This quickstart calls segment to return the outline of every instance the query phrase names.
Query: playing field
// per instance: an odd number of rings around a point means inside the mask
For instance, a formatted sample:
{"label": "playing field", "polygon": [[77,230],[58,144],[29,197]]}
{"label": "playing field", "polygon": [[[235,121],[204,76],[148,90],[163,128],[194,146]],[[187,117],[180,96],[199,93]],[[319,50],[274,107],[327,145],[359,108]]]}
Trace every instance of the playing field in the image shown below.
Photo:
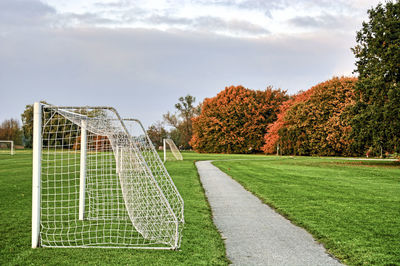
{"label": "playing field", "polygon": [[336,256],[348,264],[400,264],[400,164],[393,162],[367,162],[314,158],[301,158],[234,155],[209,155],[190,153],[183,153],[184,161],[176,162],[167,162],[166,166],[185,202],[185,227],[180,251],[113,249],[57,249],[47,248],[31,249],[31,151],[17,151],[17,155],[0,154],[0,202],[1,206],[0,223],[0,264],[20,265],[27,264],[126,264],[143,265],[148,264],[171,265],[224,265],[228,264],[222,239],[212,222],[211,213],[203,192],[194,164],[194,160],[217,159],[247,159],[230,161],[216,161],[216,165],[240,182],[248,189],[297,224],[306,228]]}

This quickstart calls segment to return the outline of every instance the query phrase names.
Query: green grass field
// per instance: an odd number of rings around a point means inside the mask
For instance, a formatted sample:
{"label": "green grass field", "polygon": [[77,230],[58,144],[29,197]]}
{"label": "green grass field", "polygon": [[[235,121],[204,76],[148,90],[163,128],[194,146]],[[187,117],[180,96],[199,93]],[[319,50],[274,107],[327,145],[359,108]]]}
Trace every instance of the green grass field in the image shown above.
{"label": "green grass field", "polygon": [[271,157],[266,161],[253,160],[249,161],[215,161],[215,165],[228,174],[269,205],[298,225],[306,229],[334,255],[344,263],[351,265],[362,265],[366,264],[381,265],[400,265],[400,162],[360,161],[350,161],[325,158],[284,157],[284,158]]}
{"label": "green grass field", "polygon": [[0,231],[0,265],[20,265],[35,264],[48,265],[59,264],[66,265],[85,264],[102,265],[106,264],[155,265],[224,265],[228,264],[222,239],[212,222],[211,212],[199,180],[194,161],[199,160],[214,160],[247,159],[230,161],[216,161],[215,164],[241,183],[249,190],[297,224],[307,229],[335,255],[345,263],[351,265],[366,264],[400,264],[400,167],[399,163],[348,161],[324,158],[274,157],[259,155],[216,155],[184,153],[184,162],[167,162],[166,166],[185,202],[185,227],[180,251],[116,249],[95,249],[47,248],[31,249],[31,163],[32,159],[30,151],[17,151],[17,155],[0,154],[0,194],[1,198]]}

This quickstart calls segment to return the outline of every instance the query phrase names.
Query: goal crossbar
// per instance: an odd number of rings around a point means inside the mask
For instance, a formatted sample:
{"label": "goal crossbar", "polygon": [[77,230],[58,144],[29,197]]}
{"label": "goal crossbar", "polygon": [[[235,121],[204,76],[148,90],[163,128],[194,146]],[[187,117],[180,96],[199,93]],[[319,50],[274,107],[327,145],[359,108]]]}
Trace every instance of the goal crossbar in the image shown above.
{"label": "goal crossbar", "polygon": [[175,249],[179,247],[184,220],[183,211],[183,201],[178,191],[139,120],[132,118],[122,119],[114,107],[93,107],[57,106],[35,103],[34,108],[32,225],[32,247],[44,246],[49,247],[86,247]]}

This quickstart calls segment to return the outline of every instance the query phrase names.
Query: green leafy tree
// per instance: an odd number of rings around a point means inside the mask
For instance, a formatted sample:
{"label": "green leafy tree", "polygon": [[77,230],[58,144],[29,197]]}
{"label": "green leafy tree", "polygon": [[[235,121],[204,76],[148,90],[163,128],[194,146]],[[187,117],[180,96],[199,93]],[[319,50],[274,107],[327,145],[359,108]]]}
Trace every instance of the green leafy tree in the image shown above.
{"label": "green leafy tree", "polygon": [[[22,123],[23,143],[26,148],[32,148],[33,140],[33,106],[32,104],[30,105],[26,105],[24,112],[21,115]],[[46,104],[45,100],[40,102]]]}
{"label": "green leafy tree", "polygon": [[356,58],[356,71],[359,75],[359,80],[356,88],[357,102],[354,108],[354,117],[352,121],[353,133],[355,140],[355,145],[358,150],[364,152],[369,149],[373,149],[379,154],[386,152],[400,151],[400,1],[388,2],[384,5],[380,4],[376,7],[369,10],[369,21],[363,23],[362,28],[357,34],[357,44],[352,50]]}
{"label": "green leafy tree", "polygon": [[[43,137],[43,145],[61,145],[65,148],[73,148],[68,145],[68,142],[63,142],[63,139],[73,139],[77,138],[78,130],[78,126],[61,115],[57,113],[54,114],[50,112],[42,112],[42,121],[46,121],[52,118],[47,124],[48,129],[49,129]],[[26,105],[25,109],[21,116],[23,125],[22,127],[24,143],[24,146],[28,148],[32,148],[33,134],[33,105]],[[86,112],[82,112],[79,110],[75,110],[76,112],[84,114],[89,116],[98,115],[96,116],[103,115],[98,111]],[[44,104],[48,104],[44,101],[40,102]]]}

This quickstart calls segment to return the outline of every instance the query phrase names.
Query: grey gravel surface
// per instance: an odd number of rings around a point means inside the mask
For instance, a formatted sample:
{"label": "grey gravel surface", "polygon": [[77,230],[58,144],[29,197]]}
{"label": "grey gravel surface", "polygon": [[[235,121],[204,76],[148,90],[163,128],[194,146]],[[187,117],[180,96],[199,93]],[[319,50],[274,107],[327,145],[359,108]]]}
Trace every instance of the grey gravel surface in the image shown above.
{"label": "grey gravel surface", "polygon": [[280,215],[249,192],[245,190],[242,186],[216,167],[212,165],[211,161],[200,161],[196,163],[203,186],[212,209],[214,222],[225,240],[228,257],[234,265],[341,265],[339,262],[327,254],[323,246],[316,242],[310,234],[303,229],[296,226]]}

